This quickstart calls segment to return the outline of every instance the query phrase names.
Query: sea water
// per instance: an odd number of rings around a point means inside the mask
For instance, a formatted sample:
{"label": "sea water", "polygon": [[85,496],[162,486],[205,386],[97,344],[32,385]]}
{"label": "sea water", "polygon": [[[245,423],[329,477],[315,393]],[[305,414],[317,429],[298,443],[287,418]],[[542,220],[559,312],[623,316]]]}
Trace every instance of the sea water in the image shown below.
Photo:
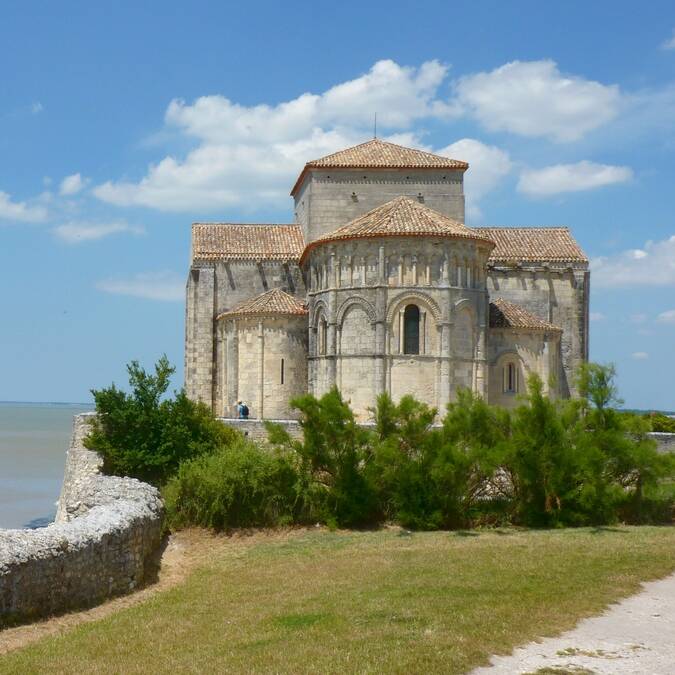
{"label": "sea water", "polygon": [[38,403],[0,403],[0,528],[42,527],[53,520],[64,472],[66,453],[69,446],[73,415],[92,409],[87,405]]}

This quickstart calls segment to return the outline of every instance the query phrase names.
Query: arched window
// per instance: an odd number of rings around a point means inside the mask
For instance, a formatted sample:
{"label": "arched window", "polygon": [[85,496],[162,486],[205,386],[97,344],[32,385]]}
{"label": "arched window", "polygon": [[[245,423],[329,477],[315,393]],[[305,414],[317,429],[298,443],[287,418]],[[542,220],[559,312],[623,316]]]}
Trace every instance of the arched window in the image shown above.
{"label": "arched window", "polygon": [[504,393],[517,393],[518,389],[518,370],[517,365],[513,362],[509,362],[504,366],[503,381],[503,389]]}
{"label": "arched window", "polygon": [[317,336],[318,346],[318,355],[326,355],[327,337],[327,324],[326,319],[322,317],[319,321],[318,326]]}
{"label": "arched window", "polygon": [[404,314],[403,328],[404,338],[404,354],[419,354],[420,348],[420,311],[418,306],[412,304],[405,307]]}

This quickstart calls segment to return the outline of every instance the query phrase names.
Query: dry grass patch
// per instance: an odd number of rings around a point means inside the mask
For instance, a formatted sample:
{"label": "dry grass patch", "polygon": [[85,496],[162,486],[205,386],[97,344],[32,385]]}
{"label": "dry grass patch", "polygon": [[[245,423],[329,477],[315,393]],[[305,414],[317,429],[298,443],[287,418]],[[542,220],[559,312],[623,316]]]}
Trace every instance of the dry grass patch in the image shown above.
{"label": "dry grass patch", "polygon": [[146,602],[0,657],[0,673],[66,672],[95,673],[200,672],[445,672],[464,672],[488,659],[493,652],[509,652],[515,645],[571,628],[579,618],[600,612],[607,604],[638,590],[640,582],[664,576],[675,569],[675,529],[646,527],[545,531],[538,532],[509,530],[474,533],[405,533],[395,529],[372,532],[306,532],[235,539],[217,538],[197,569],[182,584],[148,598]]}

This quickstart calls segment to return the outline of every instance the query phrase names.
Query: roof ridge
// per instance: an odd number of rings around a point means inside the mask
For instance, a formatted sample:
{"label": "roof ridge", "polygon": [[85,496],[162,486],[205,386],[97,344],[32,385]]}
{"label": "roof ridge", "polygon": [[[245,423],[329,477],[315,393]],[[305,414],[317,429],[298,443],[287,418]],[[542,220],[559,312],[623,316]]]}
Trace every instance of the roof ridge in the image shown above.
{"label": "roof ridge", "polygon": [[494,230],[492,229],[509,230],[542,230],[546,231],[555,230],[561,230],[570,231],[570,227],[565,225],[537,226],[511,226],[489,225],[483,225],[481,226],[471,226],[475,229],[487,229]]}
{"label": "roof ridge", "polygon": [[458,160],[428,151],[409,147],[377,138],[373,138],[353,146],[341,149],[321,157],[306,162],[291,191],[292,197],[296,192],[308,171],[324,168],[338,169],[353,169],[360,168],[377,169],[398,168],[421,169],[440,169],[465,171],[469,168],[469,164],[462,160]]}

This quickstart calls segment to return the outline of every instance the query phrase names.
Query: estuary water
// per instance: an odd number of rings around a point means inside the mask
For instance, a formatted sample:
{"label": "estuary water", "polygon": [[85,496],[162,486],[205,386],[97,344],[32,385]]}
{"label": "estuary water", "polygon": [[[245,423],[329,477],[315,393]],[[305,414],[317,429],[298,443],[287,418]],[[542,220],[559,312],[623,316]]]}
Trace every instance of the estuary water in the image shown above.
{"label": "estuary water", "polygon": [[73,415],[92,409],[85,405],[38,403],[0,403],[0,528],[41,527],[52,521],[56,510],[55,503],[59,495],[65,464],[66,452],[69,446]]}

